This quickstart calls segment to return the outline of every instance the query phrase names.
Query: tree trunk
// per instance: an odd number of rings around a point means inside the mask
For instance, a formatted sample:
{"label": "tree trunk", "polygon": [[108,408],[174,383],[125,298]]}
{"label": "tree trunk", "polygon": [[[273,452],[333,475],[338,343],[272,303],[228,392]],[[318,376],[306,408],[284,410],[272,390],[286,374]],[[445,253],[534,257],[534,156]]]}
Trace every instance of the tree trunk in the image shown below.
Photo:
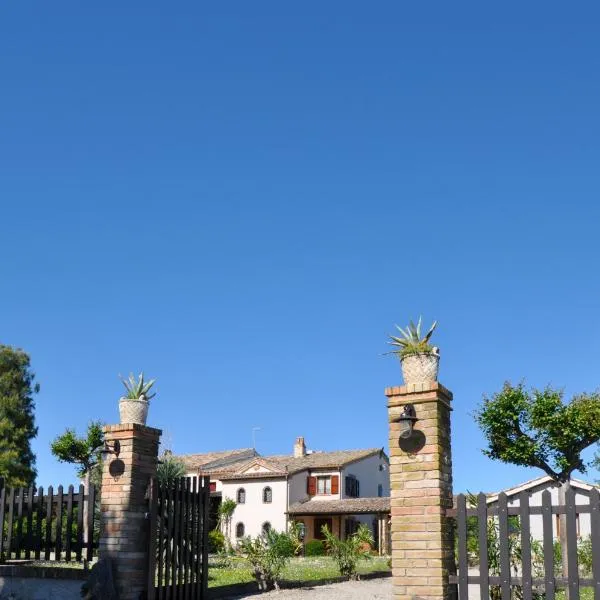
{"label": "tree trunk", "polygon": [[[559,514],[559,537],[561,549],[562,577],[569,578],[568,565],[568,554],[566,528],[566,514]],[[566,507],[566,493],[568,482],[559,485],[558,491],[559,503],[560,506]],[[569,600],[569,591],[568,586],[564,588],[565,595],[563,599]]]}

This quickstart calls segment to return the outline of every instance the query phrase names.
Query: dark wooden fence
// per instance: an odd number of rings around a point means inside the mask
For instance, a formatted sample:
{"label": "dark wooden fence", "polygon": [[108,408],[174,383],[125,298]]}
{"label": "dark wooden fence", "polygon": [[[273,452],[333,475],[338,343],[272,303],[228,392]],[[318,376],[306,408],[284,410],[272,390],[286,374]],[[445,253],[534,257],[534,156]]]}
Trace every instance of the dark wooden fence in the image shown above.
{"label": "dark wooden fence", "polygon": [[[95,488],[91,485],[87,494],[82,484],[76,492],[71,484],[66,492],[59,485],[56,492],[51,485],[44,494],[43,487],[15,488],[5,487],[0,479],[0,563],[18,560],[69,561],[91,561],[97,545],[94,541],[94,523]],[[84,525],[84,512],[88,523]],[[85,510],[84,505],[89,506],[89,510]]]}
{"label": "dark wooden fence", "polygon": [[[457,497],[456,508],[447,512],[447,516],[455,518],[458,576],[450,576],[450,582],[458,585],[458,600],[468,600],[468,584],[479,585],[480,600],[520,598],[527,600],[544,596],[545,600],[554,600],[560,588],[568,590],[568,600],[580,600],[580,587],[585,586],[593,588],[594,600],[600,600],[600,492],[596,489],[589,491],[589,504],[576,504],[575,491],[569,486],[565,495],[566,505],[552,505],[551,495],[548,489],[542,493],[542,506],[530,506],[528,491],[519,494],[519,506],[509,508],[507,496],[503,493],[499,494],[497,504],[488,507],[486,494],[478,494],[475,506],[468,506],[467,498],[462,494]],[[578,559],[577,514],[590,514],[591,570],[582,576]],[[554,530],[553,525],[554,515],[566,515],[567,578],[558,572],[555,565]],[[531,538],[530,515],[541,515],[543,524],[543,540],[537,541]],[[469,533],[476,538],[478,575],[469,575],[469,566],[473,572],[477,569],[468,553]],[[541,562],[537,569],[532,569],[532,545],[541,544],[542,553]],[[489,549],[490,526],[494,528],[493,553]],[[559,597],[565,597],[564,591]]]}
{"label": "dark wooden fence", "polygon": [[208,546],[210,491],[210,477],[198,478],[194,477],[177,480],[174,486],[167,488],[159,486],[156,480],[152,481],[150,495],[151,542],[149,552],[149,563],[148,600],[198,600],[206,597],[208,585]]}

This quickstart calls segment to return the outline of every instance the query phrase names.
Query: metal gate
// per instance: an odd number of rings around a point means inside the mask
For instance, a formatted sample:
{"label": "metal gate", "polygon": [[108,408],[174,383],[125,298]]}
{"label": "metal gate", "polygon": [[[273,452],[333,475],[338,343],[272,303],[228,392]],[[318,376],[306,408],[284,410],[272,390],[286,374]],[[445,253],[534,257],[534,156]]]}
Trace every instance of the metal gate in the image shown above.
{"label": "metal gate", "polygon": [[149,499],[150,517],[150,535],[148,585],[148,600],[200,600],[206,597],[208,582],[208,531],[210,488],[210,477],[201,478],[193,477],[178,479],[173,486],[167,488],[159,486],[156,479],[152,480]]}

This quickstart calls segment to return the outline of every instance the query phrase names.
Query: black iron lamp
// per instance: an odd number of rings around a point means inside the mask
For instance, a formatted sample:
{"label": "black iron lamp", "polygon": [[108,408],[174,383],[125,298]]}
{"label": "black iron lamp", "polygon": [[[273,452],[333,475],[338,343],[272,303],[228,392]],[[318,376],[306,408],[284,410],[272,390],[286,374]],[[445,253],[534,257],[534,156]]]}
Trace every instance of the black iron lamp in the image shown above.
{"label": "black iron lamp", "polygon": [[101,453],[105,458],[107,455],[114,454],[118,459],[121,449],[119,440],[115,440],[113,444],[112,449],[108,442],[104,441],[104,447],[101,451]]}
{"label": "black iron lamp", "polygon": [[416,415],[415,407],[411,404],[407,404],[403,406],[403,411],[399,417],[393,420],[400,424],[400,430],[399,437],[402,439],[408,439],[412,436],[414,425],[418,419]]}

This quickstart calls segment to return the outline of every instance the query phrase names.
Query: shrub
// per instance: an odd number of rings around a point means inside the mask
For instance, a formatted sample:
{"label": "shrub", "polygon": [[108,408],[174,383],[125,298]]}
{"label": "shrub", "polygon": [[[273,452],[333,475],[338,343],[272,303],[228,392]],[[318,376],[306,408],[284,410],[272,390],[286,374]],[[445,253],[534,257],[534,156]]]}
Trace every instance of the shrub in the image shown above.
{"label": "shrub", "polygon": [[[292,543],[287,533],[280,533],[270,529],[262,535],[253,539],[249,537],[243,539],[238,546],[240,550],[246,557],[252,568],[254,576],[261,591],[265,591],[272,588],[279,589],[278,581],[284,568],[290,559],[289,548]],[[284,541],[287,537],[288,542]]]}
{"label": "shrub", "polygon": [[211,530],[208,535],[209,541],[209,551],[212,553],[222,553],[225,549],[225,537],[223,533],[217,529]]}
{"label": "shrub", "polygon": [[343,541],[332,534],[326,525],[323,527],[322,532],[326,539],[326,545],[327,549],[336,562],[341,574],[351,580],[355,580],[359,579],[357,568],[358,561],[362,558],[370,558],[370,550],[373,540],[370,530],[362,523],[356,532]]}
{"label": "shrub", "polygon": [[323,541],[314,539],[309,541],[305,545],[305,556],[324,556],[326,553],[325,545]]}

